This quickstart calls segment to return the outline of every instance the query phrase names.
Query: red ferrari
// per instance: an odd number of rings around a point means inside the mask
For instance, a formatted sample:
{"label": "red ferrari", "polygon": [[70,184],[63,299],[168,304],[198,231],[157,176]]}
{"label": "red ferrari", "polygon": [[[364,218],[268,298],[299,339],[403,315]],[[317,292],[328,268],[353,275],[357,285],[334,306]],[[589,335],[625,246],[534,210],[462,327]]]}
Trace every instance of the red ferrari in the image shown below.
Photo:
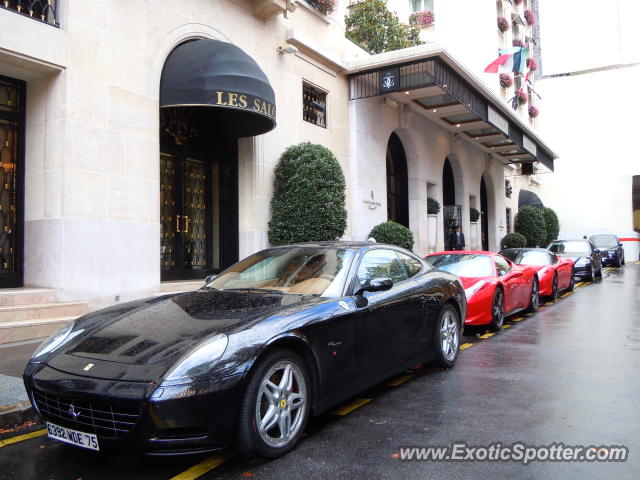
{"label": "red ferrari", "polygon": [[467,312],[464,325],[487,325],[491,331],[497,331],[502,328],[505,316],[524,309],[535,313],[539,302],[539,285],[534,267],[517,265],[499,254],[485,251],[446,251],[428,255],[425,259],[433,266],[459,276],[464,286],[467,299]]}
{"label": "red ferrari", "polygon": [[558,296],[559,291],[566,290],[572,291],[575,283],[574,279],[573,260],[566,258],[559,257],[552,252],[546,249],[522,248],[513,248],[503,250],[499,253],[518,265],[527,265],[532,267],[536,270],[539,281],[539,295],[548,297],[554,301]]}

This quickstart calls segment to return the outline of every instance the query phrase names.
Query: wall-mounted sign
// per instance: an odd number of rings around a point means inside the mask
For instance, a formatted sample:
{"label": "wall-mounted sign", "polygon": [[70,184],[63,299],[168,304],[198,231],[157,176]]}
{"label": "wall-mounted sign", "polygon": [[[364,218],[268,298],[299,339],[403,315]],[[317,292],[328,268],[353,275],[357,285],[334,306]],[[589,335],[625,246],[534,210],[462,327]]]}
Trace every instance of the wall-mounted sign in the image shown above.
{"label": "wall-mounted sign", "polygon": [[381,203],[375,200],[373,190],[371,190],[370,197],[370,199],[363,199],[363,204],[367,205],[368,209],[374,211],[378,208],[381,207]]}
{"label": "wall-mounted sign", "polygon": [[535,143],[530,139],[527,136],[523,135],[523,148],[533,155],[534,156],[538,155],[537,154],[537,147]]}
{"label": "wall-mounted sign", "polygon": [[507,119],[496,111],[492,107],[488,106],[488,121],[501,131],[508,136],[509,132],[509,123]]}
{"label": "wall-mounted sign", "polygon": [[210,105],[221,107],[250,111],[256,113],[261,114],[275,120],[276,113],[276,109],[274,104],[260,97],[248,94],[220,90],[215,92],[211,100]]}
{"label": "wall-mounted sign", "polygon": [[379,71],[379,90],[381,94],[384,93],[399,91],[400,87],[400,81],[399,66],[391,67]]}

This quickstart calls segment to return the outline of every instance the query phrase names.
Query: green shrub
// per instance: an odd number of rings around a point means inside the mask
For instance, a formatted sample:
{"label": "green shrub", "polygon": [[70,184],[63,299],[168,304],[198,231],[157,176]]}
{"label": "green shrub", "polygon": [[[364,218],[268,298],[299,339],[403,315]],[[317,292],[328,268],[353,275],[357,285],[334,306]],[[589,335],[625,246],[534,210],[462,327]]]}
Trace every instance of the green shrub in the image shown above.
{"label": "green shrub", "polygon": [[547,236],[544,217],[540,209],[530,206],[525,206],[520,208],[515,218],[515,231],[523,235],[527,241],[526,247],[537,247],[545,244]]}
{"label": "green shrub", "polygon": [[307,142],[288,147],[280,158],[275,169],[274,191],[271,203],[271,217],[268,234],[269,241],[274,245],[312,241],[333,241],[341,237],[345,232],[347,223],[347,214],[345,206],[345,180],[340,164],[330,150],[320,145]]}
{"label": "green shrub", "polygon": [[427,201],[427,213],[430,214],[438,214],[440,211],[440,203],[436,200],[428,196]]}
{"label": "green shrub", "polygon": [[526,247],[527,241],[526,237],[519,233],[508,233],[502,240],[500,244],[502,249],[509,248],[521,248]]}
{"label": "green shrub", "polygon": [[411,251],[414,243],[413,234],[410,229],[402,225],[392,221],[388,221],[374,227],[369,234],[369,237],[373,237],[378,243],[386,243],[396,245]]}
{"label": "green shrub", "polygon": [[546,230],[546,238],[545,245],[549,244],[549,243],[558,238],[560,227],[559,220],[555,211],[550,208],[544,208],[542,213],[544,217]]}
{"label": "green shrub", "polygon": [[480,216],[480,212],[476,209],[472,207],[470,209],[470,221],[472,222],[476,222],[479,220]]}

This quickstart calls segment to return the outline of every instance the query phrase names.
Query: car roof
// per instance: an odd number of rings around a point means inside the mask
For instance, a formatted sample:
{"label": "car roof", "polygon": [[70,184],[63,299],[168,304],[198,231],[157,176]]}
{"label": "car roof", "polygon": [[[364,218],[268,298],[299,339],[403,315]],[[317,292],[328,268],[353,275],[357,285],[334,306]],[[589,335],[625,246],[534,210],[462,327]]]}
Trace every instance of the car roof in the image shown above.
{"label": "car roof", "polygon": [[596,234],[598,235],[593,235],[588,238],[601,237],[616,237],[617,239],[617,235],[613,234]]}
{"label": "car roof", "polygon": [[495,252],[486,251],[472,250],[473,251],[465,250],[455,250],[453,251],[443,251],[437,252],[427,255],[427,257],[438,255],[449,254],[470,254],[483,255],[494,256],[498,254]]}
{"label": "car roof", "polygon": [[302,242],[270,247],[274,249],[294,247],[332,248],[354,249],[360,249],[364,247],[385,247],[395,249],[407,250],[395,245],[375,242],[363,241],[323,241],[319,242]]}
{"label": "car roof", "polygon": [[526,247],[511,247],[513,248],[509,248],[501,250],[501,252],[504,251],[538,251],[550,253],[546,248],[536,248],[530,247],[532,248]]}

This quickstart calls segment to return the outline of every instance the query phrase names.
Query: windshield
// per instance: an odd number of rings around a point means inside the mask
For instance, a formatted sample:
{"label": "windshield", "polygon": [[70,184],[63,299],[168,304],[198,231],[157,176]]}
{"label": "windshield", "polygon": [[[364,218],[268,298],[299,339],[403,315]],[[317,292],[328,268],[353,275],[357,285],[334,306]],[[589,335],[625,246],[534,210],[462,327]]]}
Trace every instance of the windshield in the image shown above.
{"label": "windshield", "polygon": [[470,277],[480,277],[493,276],[494,272],[493,265],[490,257],[485,255],[467,254],[444,254],[440,255],[427,256],[426,260],[435,267],[459,276]]}
{"label": "windshield", "polygon": [[501,254],[505,256],[517,264],[523,265],[542,266],[551,265],[551,257],[547,252],[541,251],[506,251]]}
{"label": "windshield", "polygon": [[589,238],[593,244],[598,248],[613,248],[617,247],[617,240],[615,236],[593,236]]}
{"label": "windshield", "polygon": [[587,241],[581,241],[572,241],[554,242],[549,246],[549,250],[555,253],[561,254],[566,253],[585,253],[589,254],[590,250],[589,245]]}
{"label": "windshield", "polygon": [[305,295],[314,295],[330,297],[336,297],[342,294],[342,286],[354,253],[352,250],[336,248],[306,247],[288,247],[261,251],[232,266],[206,285],[207,287],[222,290],[255,289],[260,290]]}

